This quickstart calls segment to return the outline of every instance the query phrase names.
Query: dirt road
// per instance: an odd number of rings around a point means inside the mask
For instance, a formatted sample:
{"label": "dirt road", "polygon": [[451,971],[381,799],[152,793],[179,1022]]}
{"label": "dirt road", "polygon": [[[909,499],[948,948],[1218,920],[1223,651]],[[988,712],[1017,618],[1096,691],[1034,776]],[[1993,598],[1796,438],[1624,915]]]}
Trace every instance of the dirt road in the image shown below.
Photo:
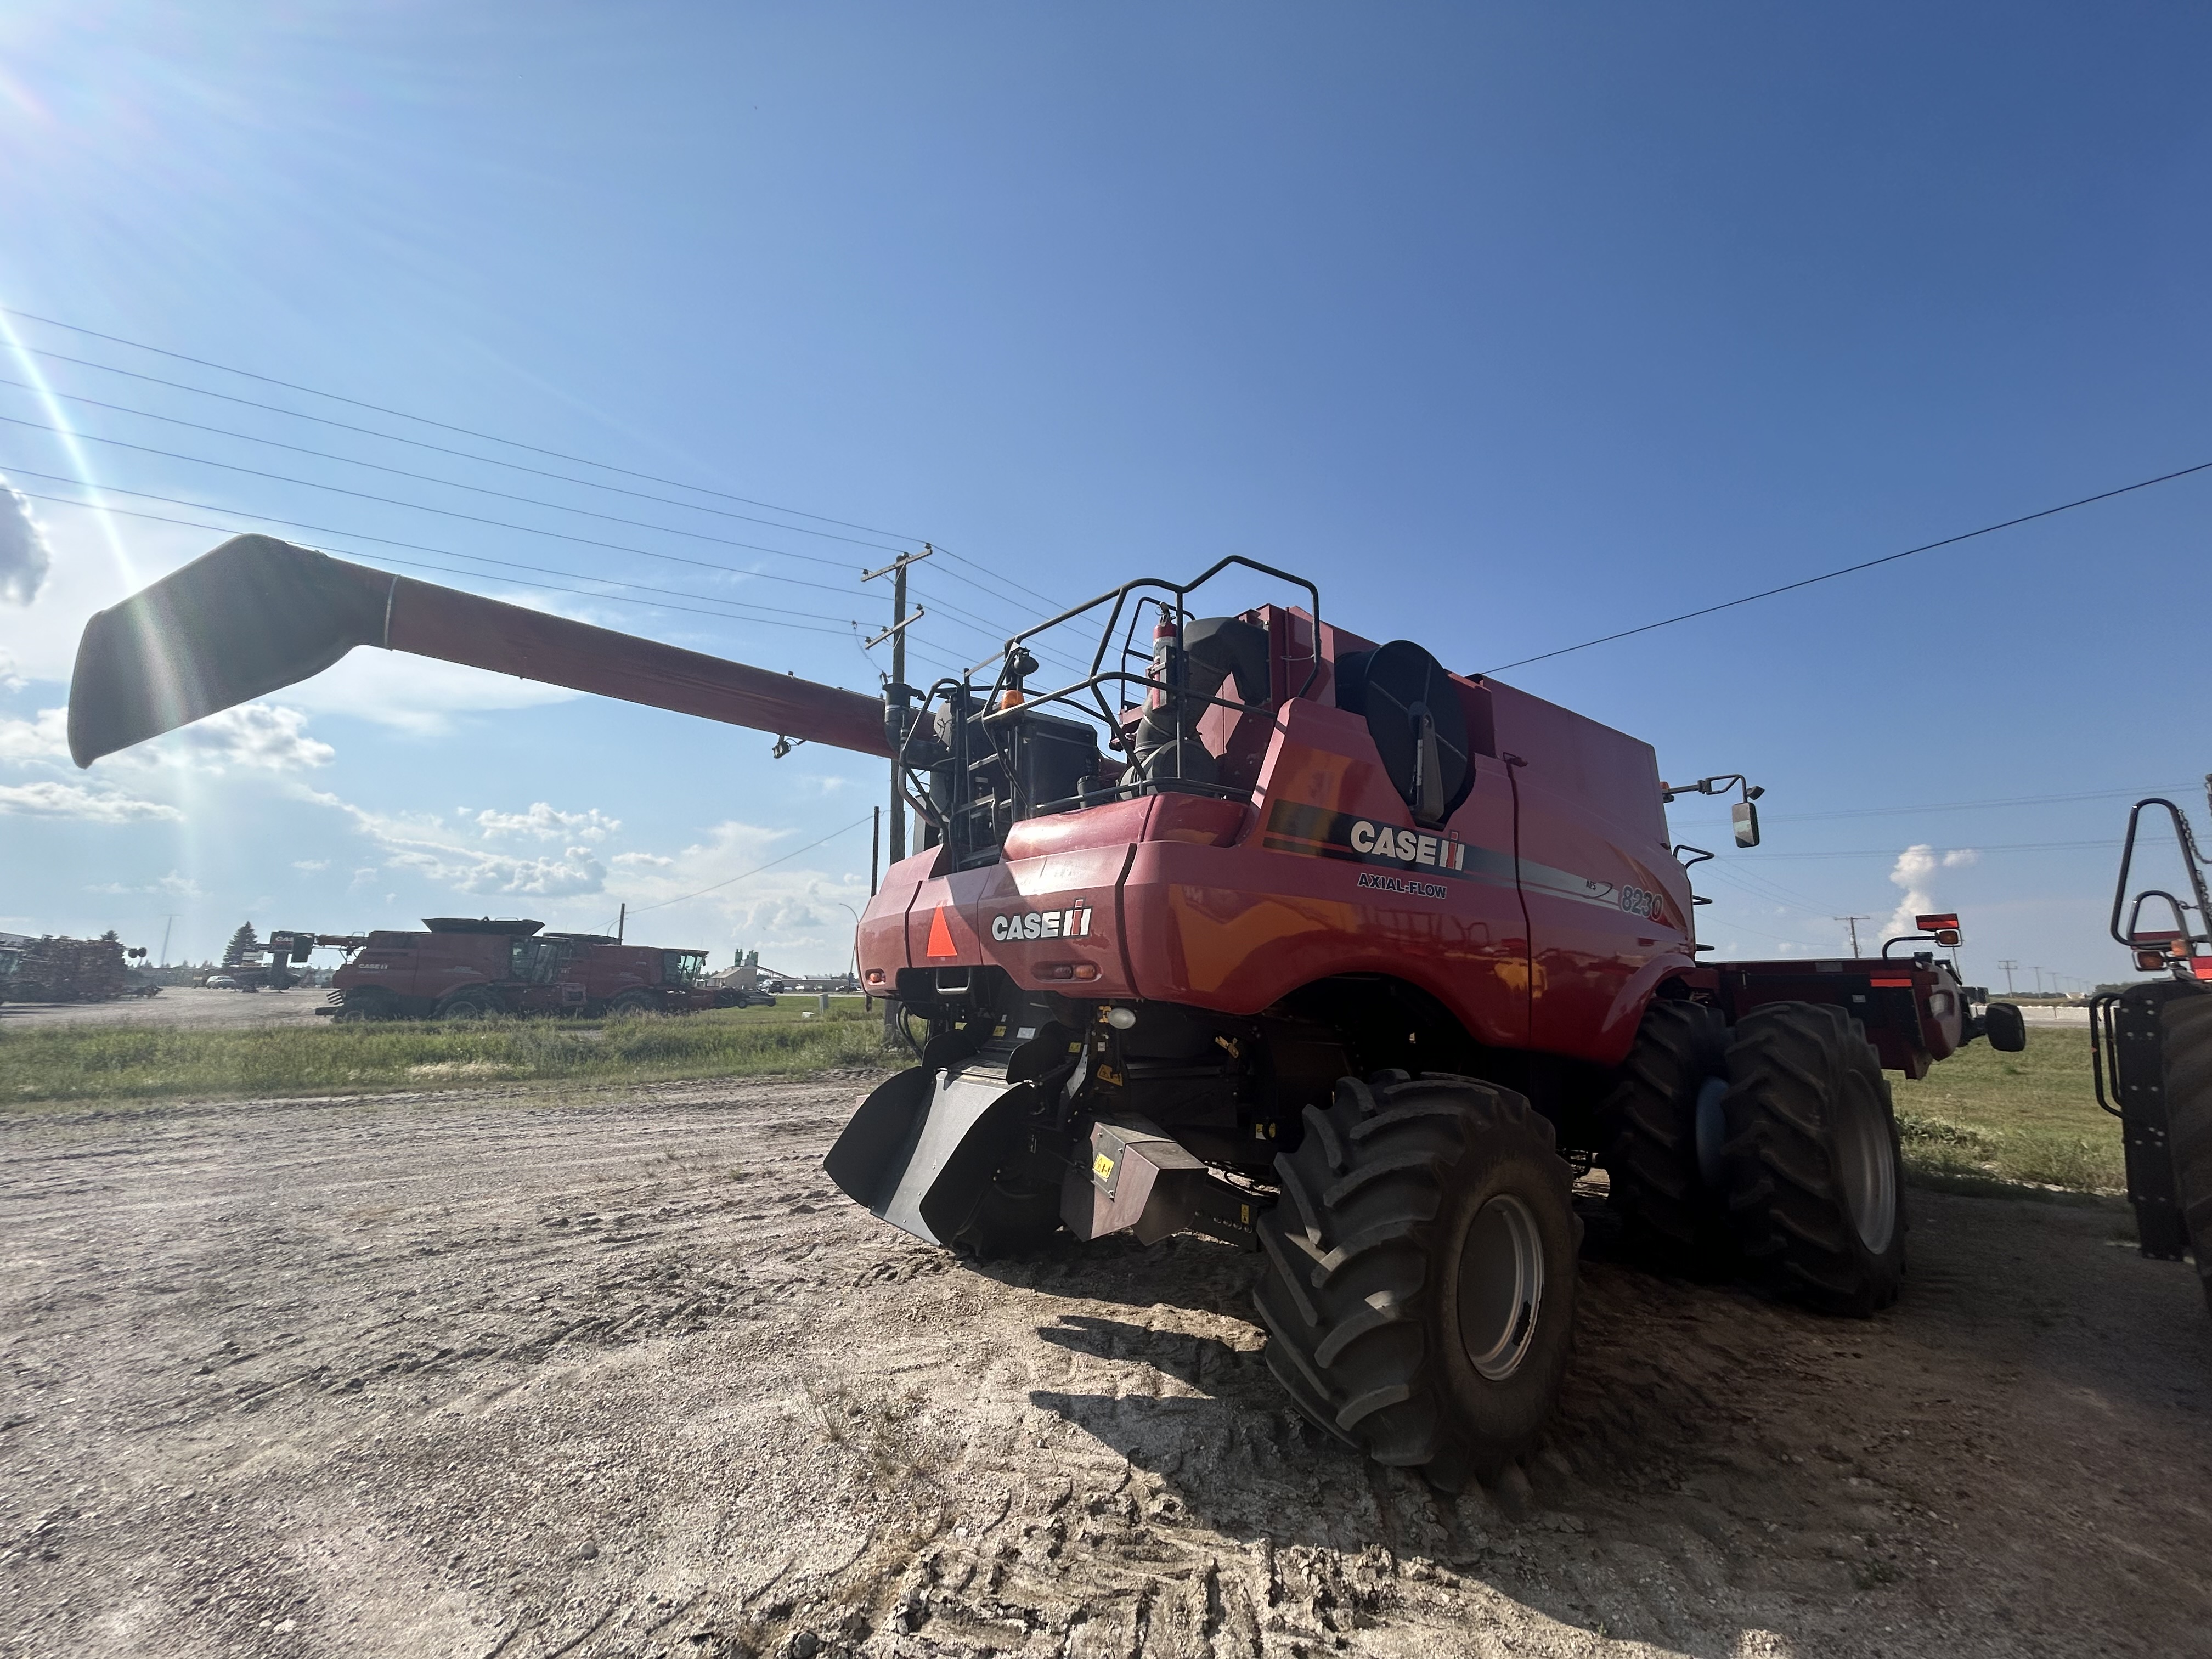
{"label": "dirt road", "polygon": [[1906,1304],[1871,1324],[1817,1320],[1732,1289],[1668,1282],[1602,1260],[1588,1265],[1571,1391],[1548,1447],[1494,1492],[1449,1504],[1321,1440],[1286,1413],[1265,1374],[1244,1294],[1250,1261],[1207,1242],[1075,1251],[981,1273],[875,1223],[831,1192],[817,1159],[863,1080],[654,1087],[615,1099],[511,1093],[0,1116],[0,1651],[11,1656],[226,1656],[1018,1655],[2172,1655],[2212,1651],[2212,1437],[2204,1413],[2212,1330],[2186,1267],[2143,1262],[2113,1242],[2124,1212],[1917,1194]]}

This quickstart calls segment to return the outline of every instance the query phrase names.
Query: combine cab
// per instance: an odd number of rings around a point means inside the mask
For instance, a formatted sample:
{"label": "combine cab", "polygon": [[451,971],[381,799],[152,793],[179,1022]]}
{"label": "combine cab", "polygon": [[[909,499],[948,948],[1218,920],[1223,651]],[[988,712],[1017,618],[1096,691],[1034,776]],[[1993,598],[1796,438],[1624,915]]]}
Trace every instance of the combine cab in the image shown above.
{"label": "combine cab", "polygon": [[[2137,970],[2164,975],[2093,998],[2090,1007],[2094,1073],[2099,1104],[2122,1121],[2129,1197],[2136,1214],[2141,1254],[2148,1259],[2179,1261],[2191,1255],[2212,1304],[2212,893],[2208,893],[2206,862],[2183,810],[2168,799],[2152,798],[2137,802],[2130,814],[2110,923],[2111,936],[2130,951]],[[2138,832],[2147,811],[2165,815],[2176,836],[2187,898],[2164,889],[2131,890]]]}
{"label": "combine cab", "polygon": [[[1711,855],[1670,842],[1664,784],[1648,744],[1498,681],[1450,672],[1418,643],[1370,641],[1324,621],[1313,585],[1238,557],[1186,582],[1134,580],[1011,640],[994,678],[893,687],[878,702],[243,537],[91,623],[81,649],[70,732],[79,763],[319,671],[357,644],[404,649],[887,757],[925,831],[921,852],[893,866],[860,923],[856,952],[867,994],[895,1003],[919,1061],[867,1097],[826,1157],[827,1171],[855,1201],[923,1241],[988,1255],[1127,1232],[1142,1243],[1196,1231],[1251,1253],[1272,1370],[1299,1410],[1346,1443],[1455,1490],[1528,1449],[1550,1413],[1569,1355],[1581,1219],[1570,1197],[1575,1175],[1601,1165],[1626,1235],[1666,1261],[1724,1261],[1818,1309],[1865,1316],[1896,1297],[1905,1262],[1905,1194],[1885,1068],[1917,1077],[1978,1036],[2019,1046],[2017,1012],[1975,1017],[1942,946],[1955,924],[1856,961],[1701,963],[1687,866]],[[1681,787],[1710,795],[1735,788],[1738,844],[1757,844],[1756,791],[1737,776]],[[1085,668],[1042,687],[1040,662],[1080,633]],[[1230,612],[1204,601],[1231,582],[1279,599]]]}

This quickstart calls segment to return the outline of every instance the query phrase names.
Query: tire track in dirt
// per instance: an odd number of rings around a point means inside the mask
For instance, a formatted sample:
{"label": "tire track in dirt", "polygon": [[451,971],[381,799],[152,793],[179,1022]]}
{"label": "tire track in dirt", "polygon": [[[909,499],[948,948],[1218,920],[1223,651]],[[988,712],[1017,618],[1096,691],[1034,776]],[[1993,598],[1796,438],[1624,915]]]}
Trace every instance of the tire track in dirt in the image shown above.
{"label": "tire track in dirt", "polygon": [[434,1097],[24,1115],[0,1120],[0,1654],[815,1655],[1790,1654],[2185,1653],[2206,1650],[2212,1447],[2201,1410],[2212,1344],[2189,1272],[2114,1249],[2112,1212],[1914,1195],[1913,1268],[1901,1309],[1863,1324],[1819,1320],[1743,1293],[1589,1261],[1567,1401],[1545,1448],[1493,1490],[1453,1502],[1356,1459],[1287,1413],[1266,1374],[1248,1301],[1250,1261],[1206,1240],[1050,1249],[1030,1261],[971,1267],[877,1224],[836,1195],[817,1164],[861,1082],[657,1085],[620,1099],[500,1089]]}

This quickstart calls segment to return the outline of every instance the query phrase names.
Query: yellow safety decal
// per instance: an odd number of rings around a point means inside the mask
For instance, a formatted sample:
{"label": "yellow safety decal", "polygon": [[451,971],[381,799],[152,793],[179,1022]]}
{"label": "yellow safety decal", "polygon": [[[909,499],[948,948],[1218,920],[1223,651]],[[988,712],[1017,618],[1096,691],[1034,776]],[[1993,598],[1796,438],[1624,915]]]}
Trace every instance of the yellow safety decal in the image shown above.
{"label": "yellow safety decal", "polygon": [[1102,1182],[1110,1179],[1115,1169],[1115,1160],[1104,1153],[1099,1153],[1094,1158],[1093,1170],[1095,1176]]}

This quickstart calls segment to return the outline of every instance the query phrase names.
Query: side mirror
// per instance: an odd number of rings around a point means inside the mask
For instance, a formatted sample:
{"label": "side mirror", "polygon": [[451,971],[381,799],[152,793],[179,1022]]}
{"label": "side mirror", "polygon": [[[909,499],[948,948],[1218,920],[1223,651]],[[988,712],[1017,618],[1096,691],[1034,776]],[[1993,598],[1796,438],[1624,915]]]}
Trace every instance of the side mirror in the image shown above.
{"label": "side mirror", "polygon": [[1760,837],[1756,805],[1747,799],[1735,804],[1730,810],[1735,842],[1739,848],[1754,848],[1759,844]]}
{"label": "side mirror", "polygon": [[1990,1003],[1984,1015],[1984,1031],[1992,1049],[2005,1053],[2021,1053],[2027,1048],[2027,1034],[2023,1014],[2016,1005]]}

